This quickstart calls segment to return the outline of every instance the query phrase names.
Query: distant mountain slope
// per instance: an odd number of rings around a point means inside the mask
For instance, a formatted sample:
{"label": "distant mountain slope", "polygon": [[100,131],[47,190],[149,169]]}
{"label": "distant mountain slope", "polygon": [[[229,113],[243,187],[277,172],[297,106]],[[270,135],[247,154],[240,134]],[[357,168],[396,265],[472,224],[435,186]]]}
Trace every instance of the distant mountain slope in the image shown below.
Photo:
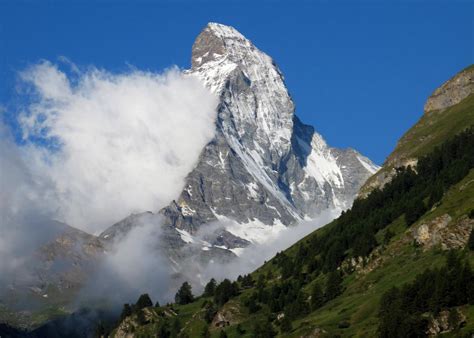
{"label": "distant mountain slope", "polygon": [[424,113],[418,122],[405,133],[399,141],[394,151],[390,154],[379,172],[368,179],[361,189],[360,196],[366,196],[373,188],[382,186],[393,176],[395,168],[416,163],[417,158],[425,154],[448,138],[458,133],[474,123],[474,65],[471,65],[454,76],[434,91],[425,104]]}
{"label": "distant mountain slope", "polygon": [[[16,269],[8,276],[0,276],[0,322],[8,322],[9,324],[30,329],[38,326],[50,319],[64,315],[70,311],[69,307],[76,297],[78,292],[88,279],[105,249],[100,239],[63,223],[37,216],[35,220],[27,220],[31,229],[37,228],[42,229],[28,246],[18,249],[21,254],[18,259]],[[20,229],[21,224],[17,224]]]}
{"label": "distant mountain slope", "polygon": [[[387,183],[364,199],[357,200],[352,208],[336,220],[311,234],[275,257],[250,275],[241,277],[236,282],[222,281],[209,295],[205,295],[188,304],[144,308],[142,320],[138,309],[128,314],[112,332],[113,337],[134,336],[156,332],[178,332],[185,336],[223,336],[222,330],[229,337],[328,337],[423,336],[443,334],[454,337],[471,337],[474,331],[474,125],[470,119],[472,108],[465,108],[468,97],[448,109],[460,109],[467,117],[463,128],[438,140],[436,149],[426,144],[431,149],[424,151],[413,168],[401,168]],[[382,327],[382,317],[385,324],[389,323],[393,327]],[[390,298],[394,293],[405,298]]]}

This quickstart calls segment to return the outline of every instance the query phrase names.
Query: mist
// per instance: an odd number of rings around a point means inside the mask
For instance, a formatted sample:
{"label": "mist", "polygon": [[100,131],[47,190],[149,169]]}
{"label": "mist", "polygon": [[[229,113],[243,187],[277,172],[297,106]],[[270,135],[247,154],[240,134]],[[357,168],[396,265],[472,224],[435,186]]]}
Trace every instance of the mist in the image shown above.
{"label": "mist", "polygon": [[[327,224],[340,215],[341,210],[337,209],[334,210],[327,210],[322,212],[312,220],[308,221],[302,221],[294,225],[287,227],[273,235],[263,242],[250,244],[249,246],[240,250],[238,257],[229,262],[222,263],[211,261],[205,265],[200,264],[192,257],[188,258],[182,265],[182,279],[190,282],[198,293],[202,291],[204,286],[212,277],[219,281],[226,278],[234,280],[239,276],[252,272],[269,260],[275,256],[278,252],[286,249],[317,229]],[[220,229],[230,228],[232,220],[227,222],[214,222],[203,227],[204,229],[196,234],[196,237],[205,240],[210,233]]]}
{"label": "mist", "polygon": [[[44,60],[30,66],[18,74],[17,95],[13,105],[4,105],[0,111],[0,281],[0,289],[7,289],[16,284],[29,285],[39,283],[34,271],[36,251],[67,229],[67,224],[93,234],[97,234],[132,213],[160,210],[179,194],[183,187],[186,175],[194,168],[203,147],[214,137],[217,99],[195,76],[185,74],[175,66],[160,73],[130,69],[126,72],[114,73],[93,67],[78,67],[63,57],[57,64]],[[107,251],[100,259],[94,285],[87,285],[81,297],[92,299],[101,292],[103,296],[114,280],[121,291],[121,301],[141,290],[160,290],[169,286],[169,272],[158,251],[146,242],[159,237],[160,219],[155,217],[143,221],[114,250]]]}
{"label": "mist", "polygon": [[184,184],[184,178],[193,169],[202,148],[214,137],[217,100],[195,77],[183,74],[178,68],[171,68],[162,73],[145,72],[133,69],[125,73],[116,74],[90,67],[82,72],[75,66],[69,74],[50,62],[43,61],[21,72],[19,86],[23,103],[18,112],[18,122],[23,144],[19,149],[26,164],[30,169],[30,178],[42,185],[41,197],[44,209],[56,219],[91,233],[97,233],[133,212],[160,210],[179,194]]}

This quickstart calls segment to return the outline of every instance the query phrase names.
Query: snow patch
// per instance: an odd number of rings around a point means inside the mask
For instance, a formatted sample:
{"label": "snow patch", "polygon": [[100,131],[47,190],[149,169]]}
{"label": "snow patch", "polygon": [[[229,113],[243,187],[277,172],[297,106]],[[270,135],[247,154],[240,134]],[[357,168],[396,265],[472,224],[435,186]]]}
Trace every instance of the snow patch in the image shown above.
{"label": "snow patch", "polygon": [[374,164],[369,160],[365,157],[358,155],[357,154],[357,158],[359,162],[363,165],[365,169],[369,171],[371,174],[375,174],[380,168],[381,167]]}
{"label": "snow patch", "polygon": [[178,233],[179,233],[182,240],[186,243],[195,243],[193,236],[186,231],[181,229],[175,228]]}

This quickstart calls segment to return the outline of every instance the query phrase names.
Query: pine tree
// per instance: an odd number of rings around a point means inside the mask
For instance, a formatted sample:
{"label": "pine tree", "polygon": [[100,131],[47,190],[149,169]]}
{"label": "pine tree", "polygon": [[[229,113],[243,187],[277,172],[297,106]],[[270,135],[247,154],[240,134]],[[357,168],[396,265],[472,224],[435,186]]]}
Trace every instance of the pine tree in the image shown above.
{"label": "pine tree", "polygon": [[337,271],[333,271],[329,273],[326,285],[326,298],[327,300],[331,300],[337,297],[342,291],[342,278],[339,272]]}
{"label": "pine tree", "polygon": [[405,219],[407,226],[411,225],[415,222],[426,212],[426,208],[422,199],[417,199],[409,202],[405,212]]}
{"label": "pine tree", "polygon": [[226,338],[228,337],[225,331],[223,330],[221,330],[219,336],[219,338]]}
{"label": "pine tree", "polygon": [[187,282],[184,282],[178,291],[175,296],[175,301],[177,304],[184,305],[193,302],[194,298],[192,291],[191,285]]}
{"label": "pine tree", "polygon": [[136,307],[139,311],[140,310],[146,307],[150,307],[154,305],[153,304],[148,294],[142,294],[139,298],[136,303]]}
{"label": "pine tree", "polygon": [[102,321],[100,321],[95,330],[95,333],[96,337],[101,338],[105,336],[106,334],[106,330],[104,325]]}
{"label": "pine tree", "polygon": [[214,296],[215,291],[216,287],[216,280],[213,278],[206,284],[203,295],[205,297],[210,297]]}
{"label": "pine tree", "polygon": [[468,242],[467,246],[470,251],[474,251],[474,227],[471,231],[468,241]]}
{"label": "pine tree", "polygon": [[[173,320],[172,325],[170,331],[170,337],[173,338],[177,338],[179,335],[181,328],[181,323],[178,317],[177,317]],[[161,337],[160,335],[159,337]]]}
{"label": "pine tree", "polygon": [[169,329],[169,326],[167,321],[164,321],[159,325],[157,335],[160,338],[169,338],[171,337],[171,333]]}
{"label": "pine tree", "polygon": [[143,325],[146,324],[146,319],[144,313],[142,309],[138,309],[136,313],[137,315],[137,321],[139,325]]}
{"label": "pine tree", "polygon": [[207,324],[206,326],[204,326],[201,332],[201,335],[199,335],[203,338],[210,338],[211,336],[210,332],[209,331]]}
{"label": "pine tree", "polygon": [[214,295],[214,299],[215,303],[219,306],[221,306],[226,303],[229,299],[237,295],[238,293],[238,287],[237,283],[233,283],[229,280],[228,279],[224,279],[216,288]]}
{"label": "pine tree", "polygon": [[321,307],[324,303],[324,294],[322,289],[319,283],[315,283],[312,289],[311,296],[311,308],[313,311]]}
{"label": "pine tree", "polygon": [[124,304],[121,314],[120,319],[122,321],[127,317],[132,315],[132,309],[130,305],[128,304]]}
{"label": "pine tree", "polygon": [[281,329],[282,333],[287,333],[291,331],[292,329],[292,325],[291,321],[288,316],[284,316],[281,322]]}
{"label": "pine tree", "polygon": [[236,328],[237,333],[240,335],[246,334],[245,333],[246,331],[242,328],[241,324],[239,323]]}

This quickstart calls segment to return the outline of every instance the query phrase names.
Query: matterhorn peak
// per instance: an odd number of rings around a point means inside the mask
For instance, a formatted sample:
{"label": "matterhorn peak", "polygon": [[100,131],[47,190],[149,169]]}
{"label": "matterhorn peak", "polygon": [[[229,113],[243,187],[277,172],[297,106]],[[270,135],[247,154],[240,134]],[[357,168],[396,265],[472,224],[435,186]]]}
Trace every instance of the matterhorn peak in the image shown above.
{"label": "matterhorn peak", "polygon": [[238,50],[243,50],[253,47],[252,43],[233,27],[217,23],[208,23],[198,36],[195,41],[192,48],[192,68],[196,68],[208,62],[216,61],[218,59],[234,55],[238,55]]}

